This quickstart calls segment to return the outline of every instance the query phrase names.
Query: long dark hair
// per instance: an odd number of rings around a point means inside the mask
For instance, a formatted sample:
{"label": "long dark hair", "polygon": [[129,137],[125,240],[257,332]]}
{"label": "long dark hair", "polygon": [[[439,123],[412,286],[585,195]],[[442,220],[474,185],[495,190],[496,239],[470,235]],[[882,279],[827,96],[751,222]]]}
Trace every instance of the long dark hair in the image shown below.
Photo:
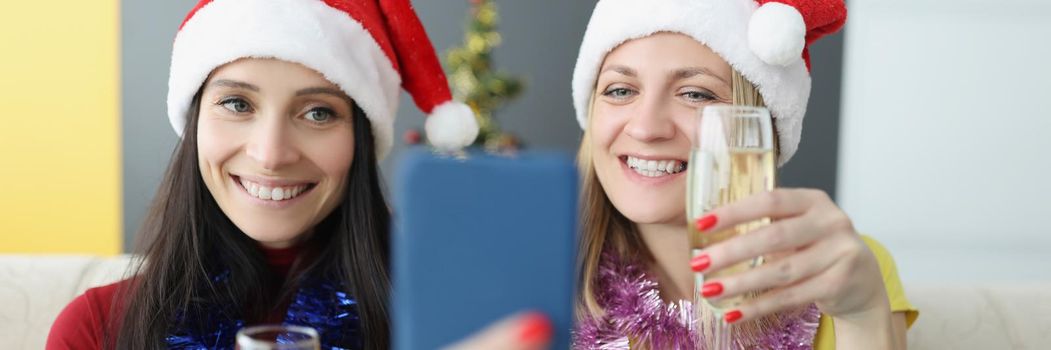
{"label": "long dark hair", "polygon": [[[210,305],[230,305],[245,321],[260,320],[280,306],[280,302],[295,292],[306,275],[340,279],[357,302],[365,349],[385,349],[389,347],[388,299],[390,282],[388,273],[390,213],[382,193],[371,125],[363,111],[354,104],[353,120],[355,141],[354,160],[349,171],[341,204],[315,228],[313,236],[305,243],[302,255],[314,258],[296,261],[288,278],[283,282],[271,273],[265,259],[256,242],[237,228],[223,213],[204,184],[199,166],[196,133],[201,98],[199,93],[193,99],[181,142],[177,146],[139,235],[139,250],[145,260],[133,267],[134,276],[118,292],[113,321],[103,338],[108,347],[120,349],[145,349],[164,348],[166,335],[177,321],[177,316]],[[222,272],[228,272],[226,283],[214,283],[211,278]]]}

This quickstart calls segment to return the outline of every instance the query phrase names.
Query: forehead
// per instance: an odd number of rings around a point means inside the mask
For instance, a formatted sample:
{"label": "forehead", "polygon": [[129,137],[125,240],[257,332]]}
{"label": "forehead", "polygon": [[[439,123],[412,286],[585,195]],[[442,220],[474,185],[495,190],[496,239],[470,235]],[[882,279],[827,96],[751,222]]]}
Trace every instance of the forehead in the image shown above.
{"label": "forehead", "polygon": [[209,81],[219,78],[250,82],[254,85],[286,88],[291,89],[320,86],[337,88],[337,86],[328,80],[320,73],[308,67],[298,63],[271,58],[243,58],[223,65],[215,69],[210,76]]}
{"label": "forehead", "polygon": [[704,44],[684,34],[668,32],[662,32],[640,38],[629,40],[615,48],[607,55],[603,65],[603,69],[609,66],[616,65],[626,66],[643,74],[647,71],[667,71],[690,67],[705,68],[724,78],[729,78],[731,71],[729,64]]}

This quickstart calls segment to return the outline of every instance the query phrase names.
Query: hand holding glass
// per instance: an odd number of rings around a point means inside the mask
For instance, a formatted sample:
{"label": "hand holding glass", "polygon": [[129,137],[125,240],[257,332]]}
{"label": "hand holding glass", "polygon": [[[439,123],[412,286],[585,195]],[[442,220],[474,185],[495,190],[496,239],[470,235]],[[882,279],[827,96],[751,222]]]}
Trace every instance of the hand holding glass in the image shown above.
{"label": "hand holding glass", "polygon": [[[770,191],[774,188],[776,167],[770,112],[764,108],[727,105],[707,106],[699,116],[688,170],[687,217],[690,221],[689,235],[693,257],[698,255],[704,248],[769,224],[770,220],[766,218],[728,228],[717,232],[699,232],[692,223],[712,210],[760,192]],[[763,256],[718,270],[696,275],[695,283],[695,306],[699,320],[704,320],[703,314],[715,315],[714,325],[725,325],[722,319],[724,312],[732,309],[743,302],[747,296],[739,296],[711,301],[702,298],[699,293],[705,280],[738,273],[755,267],[763,263]],[[722,327],[705,336],[712,337],[717,349],[729,348],[729,327]]]}

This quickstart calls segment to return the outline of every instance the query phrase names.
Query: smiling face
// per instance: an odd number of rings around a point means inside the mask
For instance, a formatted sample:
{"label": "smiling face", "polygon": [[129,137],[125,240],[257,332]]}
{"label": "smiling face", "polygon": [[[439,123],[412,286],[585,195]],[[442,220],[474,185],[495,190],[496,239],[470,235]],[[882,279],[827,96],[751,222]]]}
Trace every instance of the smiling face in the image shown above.
{"label": "smiling face", "polygon": [[272,59],[242,59],[217,68],[205,83],[202,92],[197,133],[198,160],[204,182],[221,209],[239,229],[265,246],[276,248],[288,247],[301,240],[340,203],[354,155],[353,101],[336,86],[315,71],[298,64]]}
{"label": "smiling face", "polygon": [[685,210],[686,170],[696,121],[701,109],[708,104],[732,104],[732,69],[723,59],[704,45],[685,35],[672,33],[660,33],[626,42],[609,53],[600,69],[588,128],[593,165],[597,176],[611,202],[625,217],[638,224],[664,223],[686,225]]}

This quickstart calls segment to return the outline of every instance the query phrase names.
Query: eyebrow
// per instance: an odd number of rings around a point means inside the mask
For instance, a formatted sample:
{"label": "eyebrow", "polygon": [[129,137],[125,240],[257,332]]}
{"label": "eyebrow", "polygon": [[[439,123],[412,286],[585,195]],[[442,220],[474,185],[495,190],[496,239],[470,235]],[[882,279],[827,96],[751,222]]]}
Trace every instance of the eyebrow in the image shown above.
{"label": "eyebrow", "polygon": [[608,71],[612,71],[626,76],[633,77],[637,77],[637,73],[635,70],[625,66],[619,65],[612,65],[603,70],[600,74]]}
{"label": "eyebrow", "polygon": [[333,95],[339,97],[345,97],[345,94],[340,90],[332,88],[326,87],[311,87],[298,90],[295,94],[295,96],[300,96],[318,94],[324,94]]}
{"label": "eyebrow", "polygon": [[706,68],[702,67],[691,67],[687,68],[677,69],[669,75],[676,80],[680,80],[689,78],[698,75],[704,75],[712,77],[720,81],[725,84],[730,85],[728,81],[714,73],[710,70]]}
{"label": "eyebrow", "polygon": [[243,89],[258,92],[261,90],[257,86],[247,83],[233,80],[223,79],[219,79],[214,81],[209,85],[216,86]]}
{"label": "eyebrow", "polygon": [[[298,90],[295,94],[296,97],[317,94],[326,94],[341,98],[347,102],[349,106],[354,106],[354,100],[341,91],[342,90],[326,87],[311,87]],[[260,88],[254,85],[244,82],[226,79],[219,79],[212,82],[210,85],[215,86],[243,89],[255,92],[261,92]]]}
{"label": "eyebrow", "polygon": [[[702,67],[689,67],[687,68],[677,69],[670,74],[671,78],[678,80],[686,79],[698,75],[704,75],[712,77],[727,85],[730,85],[728,81],[714,73],[709,69]],[[626,66],[618,65],[612,65],[603,70],[600,74],[608,71],[612,71],[629,77],[637,77],[638,75],[635,70]]]}
{"label": "eyebrow", "polygon": [[311,87],[298,90],[295,94],[296,97],[302,96],[320,94],[330,95],[336,97],[343,99],[347,103],[349,107],[353,108],[356,102],[341,90],[333,88],[327,87]]}

